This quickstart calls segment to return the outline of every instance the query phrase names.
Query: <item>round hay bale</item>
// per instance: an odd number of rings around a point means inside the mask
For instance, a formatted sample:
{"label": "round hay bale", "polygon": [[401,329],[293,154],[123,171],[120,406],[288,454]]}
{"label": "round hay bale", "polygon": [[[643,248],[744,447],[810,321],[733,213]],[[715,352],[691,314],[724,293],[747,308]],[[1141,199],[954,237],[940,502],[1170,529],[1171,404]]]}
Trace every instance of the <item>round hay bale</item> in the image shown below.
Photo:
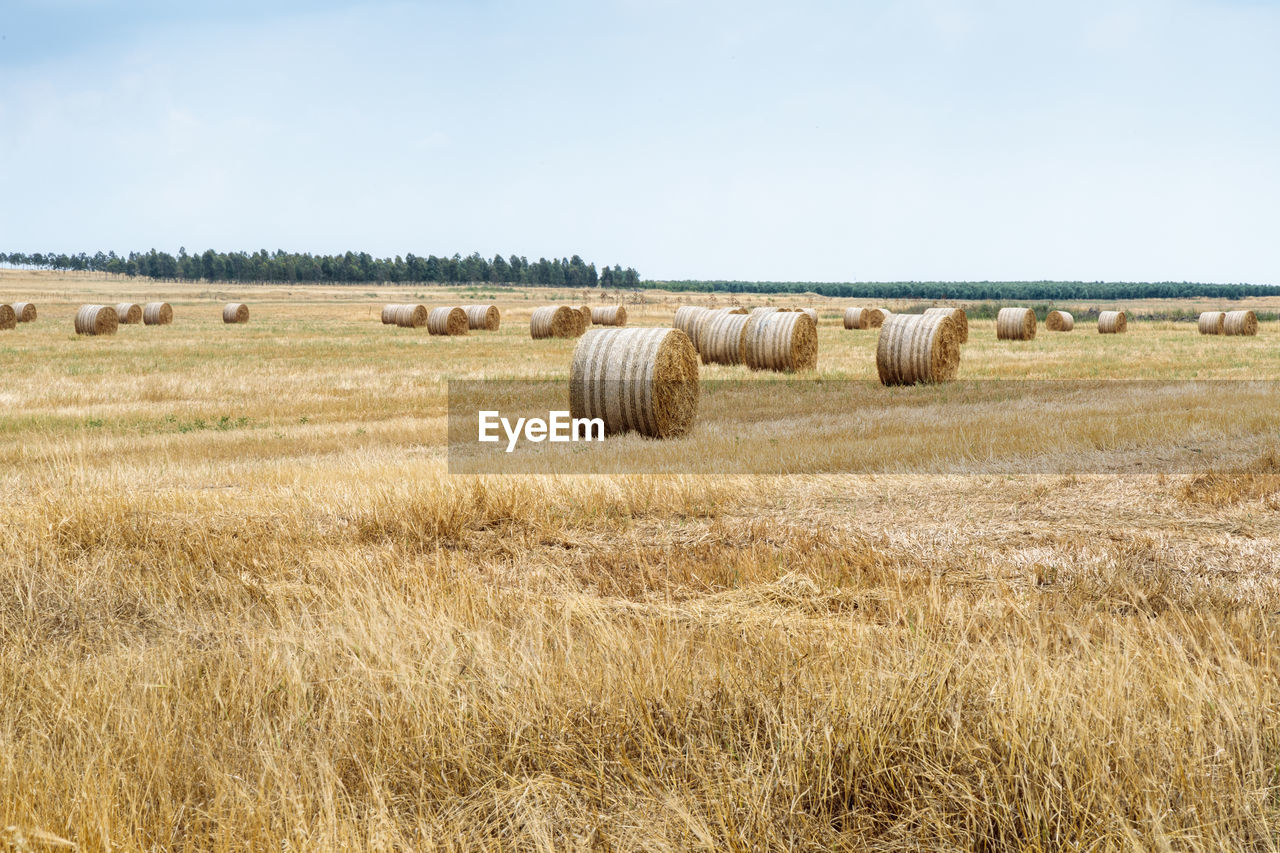
{"label": "round hay bale", "polygon": [[427,324],[428,312],[425,306],[420,304],[403,304],[396,307],[395,322],[398,327],[409,328],[418,328]]}
{"label": "round hay bale", "polygon": [[37,319],[37,311],[36,307],[33,303],[25,302],[19,302],[12,306],[14,310],[16,318],[16,322],[20,323],[33,322]]}
{"label": "round hay bale", "polygon": [[1074,326],[1074,320],[1073,315],[1069,312],[1058,310],[1052,310],[1047,313],[1045,322],[1045,326],[1048,331],[1057,332],[1069,332],[1073,330]]}
{"label": "round hay bale", "polygon": [[1217,311],[1201,312],[1198,319],[1198,330],[1201,335],[1223,335],[1225,332],[1225,324],[1226,312]]}
{"label": "round hay bale", "polygon": [[790,372],[816,369],[818,346],[816,325],[809,315],[801,311],[780,311],[761,313],[748,317],[745,333],[745,362],[752,370],[770,370]]}
{"label": "round hay bale", "polygon": [[399,304],[387,304],[383,306],[381,313],[381,322],[385,325],[396,325],[398,312],[404,305]]}
{"label": "round hay bale", "polygon": [[876,362],[880,381],[887,386],[945,382],[955,379],[960,359],[959,335],[955,320],[947,314],[937,313],[924,315],[897,314],[887,316],[879,334],[877,345]]}
{"label": "round hay bale", "polygon": [[143,309],[143,321],[145,325],[167,325],[172,323],[173,317],[173,310],[170,304],[166,302],[152,302],[146,304]]}
{"label": "round hay bale", "polygon": [[498,308],[490,303],[485,305],[467,305],[462,307],[467,316],[469,328],[473,330],[498,331],[500,327],[500,313]]}
{"label": "round hay bale", "polygon": [[712,311],[708,308],[700,306],[681,306],[674,312],[673,327],[685,332],[696,345],[694,330],[699,320]]}
{"label": "round hay bale", "polygon": [[881,327],[887,312],[877,308],[850,307],[845,310],[843,320],[845,329],[860,330],[866,330]]}
{"label": "round hay bale", "polygon": [[625,307],[620,305],[600,306],[591,309],[591,322],[598,325],[613,326],[625,326],[627,321],[627,312]]}
{"label": "round hay bale", "polygon": [[1036,334],[1037,322],[1034,312],[1030,308],[1006,307],[998,311],[996,328],[998,340],[1033,340]]}
{"label": "round hay bale", "polygon": [[466,312],[460,307],[436,307],[431,309],[428,317],[427,326],[429,334],[451,336],[464,335],[468,334],[469,324]]}
{"label": "round hay bale", "polygon": [[1224,317],[1223,334],[1230,336],[1256,336],[1258,331],[1258,322],[1255,312],[1250,310],[1227,312]]}
{"label": "round hay bale", "polygon": [[716,364],[733,365],[746,363],[746,328],[750,318],[747,315],[715,312],[703,319],[698,330],[699,340],[698,349],[704,364]]}
{"label": "round hay bale", "polygon": [[114,307],[98,305],[85,305],[78,310],[74,322],[76,334],[85,335],[111,335],[116,333],[118,325],[118,316]]}
{"label": "round hay bale", "polygon": [[249,319],[249,310],[246,304],[240,303],[230,303],[224,306],[222,314],[224,323],[231,324],[238,324],[247,323]]}
{"label": "round hay bale", "polygon": [[1098,326],[1098,331],[1102,334],[1114,334],[1125,333],[1127,329],[1127,317],[1125,311],[1103,311],[1099,313]]}
{"label": "round hay bale", "polygon": [[11,330],[16,328],[17,324],[17,314],[12,306],[5,304],[0,304],[0,330]]}
{"label": "round hay bale", "polygon": [[[925,310],[924,314],[946,314],[952,317],[956,324],[959,337],[959,343],[964,344],[969,341],[969,327],[967,319],[967,314],[963,308],[954,306],[936,306]],[[1032,314],[1033,325],[1032,336],[1034,338],[1034,314]]]}
{"label": "round hay bale", "polygon": [[601,418],[607,434],[635,431],[649,437],[664,438],[683,435],[692,427],[697,413],[699,389],[697,356],[686,333],[673,328],[592,329],[578,343],[573,354],[570,383],[570,412],[572,418]]}
{"label": "round hay bale", "polygon": [[137,304],[125,302],[126,303],[118,303],[115,308],[120,325],[131,325],[143,323],[143,310],[141,306]]}
{"label": "round hay bale", "polygon": [[576,308],[584,317],[583,329],[584,331],[592,326],[592,310],[590,306],[583,305]]}
{"label": "round hay bale", "polygon": [[802,308],[801,311],[806,314],[817,324],[819,320],[818,311],[813,308]]}
{"label": "round hay bale", "polygon": [[543,306],[534,310],[531,318],[530,327],[531,335],[533,339],[578,337],[581,333],[582,314],[575,309],[565,306]]}
{"label": "round hay bale", "polygon": [[740,315],[748,315],[749,311],[743,306],[730,306],[725,308],[715,309],[726,313]]}

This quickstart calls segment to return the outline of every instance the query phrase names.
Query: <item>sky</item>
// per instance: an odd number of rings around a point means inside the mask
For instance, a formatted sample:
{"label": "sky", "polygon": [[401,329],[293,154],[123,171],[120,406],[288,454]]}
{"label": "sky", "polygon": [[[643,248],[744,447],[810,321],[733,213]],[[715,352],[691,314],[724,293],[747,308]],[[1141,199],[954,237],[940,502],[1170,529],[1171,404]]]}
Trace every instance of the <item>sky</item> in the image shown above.
{"label": "sky", "polygon": [[568,257],[636,267],[645,278],[814,281],[1021,280],[1280,282],[1280,2],[1225,0],[762,2],[751,0],[600,0],[385,2],[273,0],[0,0],[0,251],[268,250]]}

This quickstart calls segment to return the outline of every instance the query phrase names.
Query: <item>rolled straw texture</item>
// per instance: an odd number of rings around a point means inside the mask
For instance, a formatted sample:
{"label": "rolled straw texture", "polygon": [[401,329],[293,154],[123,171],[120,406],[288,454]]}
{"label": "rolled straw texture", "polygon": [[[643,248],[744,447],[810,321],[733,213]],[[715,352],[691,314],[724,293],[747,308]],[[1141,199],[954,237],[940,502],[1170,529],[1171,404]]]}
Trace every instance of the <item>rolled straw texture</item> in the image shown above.
{"label": "rolled straw texture", "polygon": [[926,315],[891,315],[886,318],[878,338],[876,358],[877,369],[881,382],[887,386],[945,382],[955,379],[960,359],[959,335],[953,318],[946,314],[937,313]]}
{"label": "rolled straw texture", "polygon": [[1001,309],[997,316],[997,340],[1030,340],[1035,338],[1037,327],[1037,321],[1034,313],[1030,308],[1007,307]]}
{"label": "rolled straw texture", "polygon": [[247,323],[249,319],[249,310],[246,304],[240,303],[230,303],[224,306],[222,315],[224,323],[231,324],[236,324]]}
{"label": "rolled straw texture", "polygon": [[173,317],[173,310],[170,304],[166,302],[152,302],[146,304],[143,309],[143,322],[147,325],[167,325],[172,323]]}
{"label": "rolled straw texture", "polygon": [[36,307],[33,303],[25,302],[19,302],[12,306],[15,312],[16,318],[18,323],[32,322],[37,319],[37,311]]}
{"label": "rolled straw texture", "polygon": [[1125,333],[1127,329],[1127,317],[1125,311],[1102,311],[1099,316],[1098,323],[1098,331],[1102,334],[1114,334]]}
{"label": "rolled straw texture", "polygon": [[746,330],[745,361],[752,370],[770,370],[788,372],[816,369],[818,350],[816,325],[810,316],[802,311],[780,311],[749,315]]}
{"label": "rolled straw texture", "polygon": [[1253,336],[1258,334],[1258,322],[1255,311],[1250,310],[1227,312],[1224,319],[1223,334],[1230,336]]}
{"label": "rolled straw texture", "polygon": [[113,306],[85,305],[79,309],[75,318],[75,330],[77,334],[86,335],[111,335],[116,333],[118,325],[118,316]]}
{"label": "rolled straw texture", "polygon": [[17,314],[13,307],[7,304],[0,304],[0,330],[12,330],[16,328],[18,322],[17,318]]}
{"label": "rolled straw texture", "polygon": [[473,330],[498,331],[500,327],[500,313],[498,308],[490,303],[485,305],[467,305],[462,307],[467,316],[469,328]]}
{"label": "rolled straw texture", "polygon": [[404,304],[397,306],[395,321],[397,326],[407,328],[418,328],[427,324],[428,310],[423,304]]}
{"label": "rolled straw texture", "polygon": [[124,302],[114,305],[120,325],[131,325],[143,323],[143,310],[141,306],[137,304]]}
{"label": "rolled straw texture", "polygon": [[460,307],[452,307],[446,306],[432,308],[428,316],[427,326],[429,334],[448,336],[467,335],[469,326],[466,312]]}
{"label": "rolled straw texture", "polygon": [[1201,312],[1198,319],[1198,330],[1201,335],[1223,335],[1225,332],[1225,324],[1226,312],[1217,311]]}
{"label": "rolled straw texture", "polygon": [[715,312],[703,319],[698,330],[699,338],[699,349],[703,364],[716,364],[733,365],[745,363],[746,351],[746,328],[750,318],[746,315],[723,312]]}
{"label": "rolled straw texture", "polygon": [[591,320],[593,324],[609,326],[625,326],[627,321],[627,312],[625,307],[620,305],[600,306],[591,309]]}
{"label": "rolled straw texture", "polygon": [[925,310],[925,314],[936,314],[941,313],[951,316],[956,325],[960,344],[968,343],[969,338],[969,325],[967,319],[967,314],[963,308],[952,306],[936,306]]}
{"label": "rolled straw texture", "polygon": [[1057,332],[1069,332],[1073,330],[1074,326],[1074,316],[1069,312],[1058,310],[1052,310],[1047,313],[1046,317],[1045,326],[1048,331]]}
{"label": "rolled straw texture", "polygon": [[577,337],[581,332],[582,315],[576,309],[566,306],[545,306],[535,309],[532,315],[530,324],[531,338],[540,339],[555,337],[562,338]]}
{"label": "rolled straw texture", "polygon": [[692,426],[696,417],[699,393],[697,356],[686,333],[674,328],[633,328],[629,329],[600,329],[587,332],[576,345],[572,361],[570,384],[570,412],[572,418],[601,418],[607,434],[635,431],[649,437],[662,438],[684,435]]}

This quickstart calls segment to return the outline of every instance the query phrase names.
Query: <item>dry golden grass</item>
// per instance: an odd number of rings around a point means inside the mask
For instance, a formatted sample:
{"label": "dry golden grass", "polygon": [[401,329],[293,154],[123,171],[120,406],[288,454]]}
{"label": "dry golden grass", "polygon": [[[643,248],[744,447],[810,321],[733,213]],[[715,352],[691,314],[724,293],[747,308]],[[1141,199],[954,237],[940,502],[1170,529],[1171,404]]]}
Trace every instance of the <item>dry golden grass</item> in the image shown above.
{"label": "dry golden grass", "polygon": [[[1182,475],[651,477],[448,476],[444,466],[445,378],[566,378],[575,340],[529,340],[532,307],[582,301],[580,292],[373,288],[217,290],[69,277],[0,275],[0,303],[31,297],[42,314],[0,340],[0,645],[0,849],[53,850],[65,839],[85,850],[1093,850],[1276,849],[1280,755],[1280,503],[1273,450],[1244,469]],[[1273,378],[1280,367],[1277,323],[1264,323],[1257,338],[1201,337],[1193,323],[1132,323],[1126,336],[1040,336],[1013,349],[997,344],[992,321],[974,321],[959,378]],[[382,304],[496,302],[505,319],[499,332],[448,339],[379,324]],[[818,379],[875,379],[875,335],[840,330],[841,303],[804,297],[820,310]],[[175,324],[77,339],[69,322],[79,303],[168,300]],[[788,453],[819,455],[833,442],[798,414],[785,435]],[[670,325],[676,299],[628,306],[628,325]],[[220,305],[240,298],[254,305],[254,322],[228,333]],[[707,366],[703,377],[754,379],[746,366]],[[1057,427],[1061,416],[1009,426],[1012,437]],[[733,456],[735,441],[694,437],[709,452]]]}

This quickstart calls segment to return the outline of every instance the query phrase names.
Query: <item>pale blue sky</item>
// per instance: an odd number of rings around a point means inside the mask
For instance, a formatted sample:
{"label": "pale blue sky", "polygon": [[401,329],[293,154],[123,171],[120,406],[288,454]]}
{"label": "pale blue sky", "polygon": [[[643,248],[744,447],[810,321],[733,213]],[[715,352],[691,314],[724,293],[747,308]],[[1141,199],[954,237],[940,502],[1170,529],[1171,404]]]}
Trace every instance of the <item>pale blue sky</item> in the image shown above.
{"label": "pale blue sky", "polygon": [[266,249],[568,256],[636,266],[645,277],[797,280],[1000,279],[1280,281],[1280,2],[1213,2],[687,2],[612,0],[589,2],[175,2],[106,0],[0,0],[0,250]]}

